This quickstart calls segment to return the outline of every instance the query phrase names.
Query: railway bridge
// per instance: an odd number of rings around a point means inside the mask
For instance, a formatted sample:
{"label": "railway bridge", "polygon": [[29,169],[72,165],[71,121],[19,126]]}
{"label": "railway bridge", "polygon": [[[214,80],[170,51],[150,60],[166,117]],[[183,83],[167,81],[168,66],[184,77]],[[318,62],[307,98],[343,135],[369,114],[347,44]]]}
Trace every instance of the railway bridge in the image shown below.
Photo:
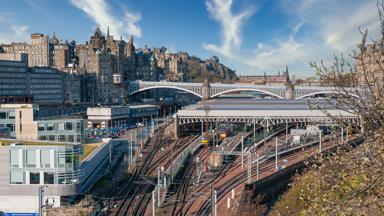
{"label": "railway bridge", "polygon": [[[241,84],[233,84],[211,83],[207,81],[203,83],[168,82],[164,81],[157,82],[137,81],[132,81],[128,83],[128,90],[129,96],[131,96],[141,92],[153,89],[173,89],[191,93],[202,99],[212,99],[224,94],[238,92],[250,91],[251,92],[258,92],[275,98],[284,99],[301,99],[315,96],[332,95],[339,93],[334,87],[302,86],[297,86],[293,87],[289,81],[285,86],[263,85]],[[353,93],[354,89],[351,88],[347,90]]]}

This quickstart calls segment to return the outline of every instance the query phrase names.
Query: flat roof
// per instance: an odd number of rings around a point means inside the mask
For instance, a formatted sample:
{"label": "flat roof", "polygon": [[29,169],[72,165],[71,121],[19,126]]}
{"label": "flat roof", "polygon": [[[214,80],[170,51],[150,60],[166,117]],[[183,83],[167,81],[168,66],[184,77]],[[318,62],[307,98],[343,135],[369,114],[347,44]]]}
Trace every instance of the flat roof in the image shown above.
{"label": "flat roof", "polygon": [[143,104],[141,105],[130,105],[129,108],[132,109],[149,108],[159,108],[159,106],[157,105]]}
{"label": "flat roof", "polygon": [[328,110],[337,109],[325,100],[321,99],[315,99],[307,100],[309,99],[297,100],[275,99],[242,98],[222,98],[220,99],[216,99],[210,100],[204,103],[200,102],[196,104],[185,107],[185,110],[204,110],[208,106],[212,110],[313,110],[319,108],[317,107],[325,108]]}
{"label": "flat roof", "polygon": [[29,146],[68,146],[80,144],[81,143],[67,143],[63,142],[45,141],[30,141],[11,139],[0,139],[0,146],[8,146],[12,144],[22,145]]}
{"label": "flat roof", "polygon": [[205,110],[208,106],[208,116],[243,116],[266,117],[282,117],[311,116],[326,116],[323,110],[324,108],[330,114],[336,116],[340,115],[345,116],[355,117],[356,115],[336,108],[323,99],[315,99],[307,100],[309,99],[297,100],[275,99],[257,99],[233,98],[229,99],[214,99],[204,103],[200,103],[188,106],[181,110],[177,113],[179,117],[201,116],[205,116]]}

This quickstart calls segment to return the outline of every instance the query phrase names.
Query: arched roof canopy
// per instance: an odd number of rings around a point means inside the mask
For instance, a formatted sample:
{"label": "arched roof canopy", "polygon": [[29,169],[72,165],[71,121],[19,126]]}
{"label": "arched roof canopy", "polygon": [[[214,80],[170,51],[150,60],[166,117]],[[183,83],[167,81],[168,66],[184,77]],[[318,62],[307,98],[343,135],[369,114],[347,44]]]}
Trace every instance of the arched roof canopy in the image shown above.
{"label": "arched roof canopy", "polygon": [[129,96],[131,96],[138,93],[149,90],[154,89],[173,89],[187,92],[192,94],[200,98],[202,98],[202,95],[199,94],[190,90],[183,88],[175,86],[151,86],[153,87],[148,87],[140,89],[129,94]]}
{"label": "arched roof canopy", "polygon": [[244,91],[257,92],[263,93],[277,98],[284,99],[285,99],[285,98],[281,96],[268,91],[263,90],[259,89],[247,88],[236,88],[238,89],[233,89],[224,91],[213,95],[212,94],[211,98],[214,98],[224,94],[235,92],[240,92]]}
{"label": "arched roof canopy", "polygon": [[314,96],[323,94],[324,95],[334,95],[339,96],[337,95],[346,96],[351,96],[356,98],[360,98],[360,96],[351,93],[347,95],[336,91],[319,91],[321,92],[316,92],[304,95],[296,98],[298,101],[298,99],[302,99]]}

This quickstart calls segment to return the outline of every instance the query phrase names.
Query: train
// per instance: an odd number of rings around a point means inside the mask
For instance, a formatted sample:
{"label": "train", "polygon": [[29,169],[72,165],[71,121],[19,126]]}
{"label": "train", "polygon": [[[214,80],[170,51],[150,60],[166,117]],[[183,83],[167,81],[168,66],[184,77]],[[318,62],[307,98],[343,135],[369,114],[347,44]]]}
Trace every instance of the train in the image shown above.
{"label": "train", "polygon": [[201,145],[204,146],[208,146],[212,143],[213,139],[212,134],[207,134],[203,135],[203,136],[201,140]]}

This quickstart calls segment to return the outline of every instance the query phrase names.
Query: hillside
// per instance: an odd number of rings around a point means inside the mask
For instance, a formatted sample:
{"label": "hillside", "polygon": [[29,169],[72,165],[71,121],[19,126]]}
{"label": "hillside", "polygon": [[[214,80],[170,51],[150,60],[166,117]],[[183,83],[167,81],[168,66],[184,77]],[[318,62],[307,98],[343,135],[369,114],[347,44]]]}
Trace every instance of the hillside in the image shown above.
{"label": "hillside", "polygon": [[206,60],[202,60],[196,57],[193,57],[187,60],[186,59],[187,71],[185,76],[187,80],[193,82],[203,82],[206,77],[212,82],[230,82],[237,79],[235,71],[220,63],[217,57],[214,56],[210,59]]}

